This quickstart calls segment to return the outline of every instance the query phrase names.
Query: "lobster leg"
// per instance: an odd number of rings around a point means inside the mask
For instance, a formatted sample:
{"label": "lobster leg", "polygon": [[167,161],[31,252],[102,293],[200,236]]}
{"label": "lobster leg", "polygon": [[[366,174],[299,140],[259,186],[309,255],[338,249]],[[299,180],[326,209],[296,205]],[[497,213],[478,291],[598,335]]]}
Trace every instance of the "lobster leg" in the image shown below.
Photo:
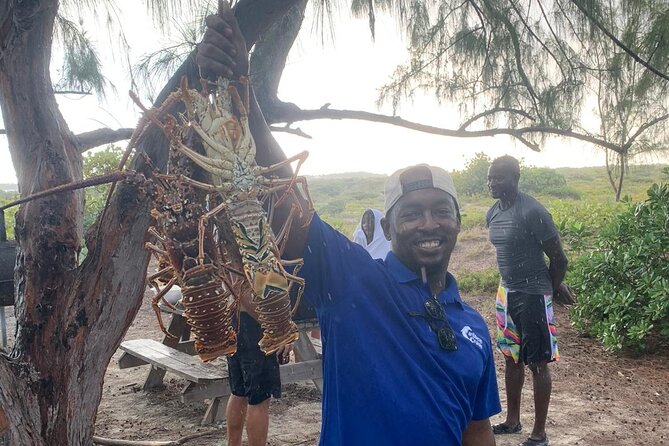
{"label": "lobster leg", "polygon": [[[298,161],[293,174],[287,186],[287,190],[291,190],[300,177],[298,177],[298,172],[302,165],[306,160],[308,156],[308,151],[304,151],[294,156],[275,164],[274,165],[259,169],[259,174],[264,175],[285,166],[290,164],[295,161]],[[276,202],[275,206],[279,206],[288,195],[284,194]],[[305,184],[306,184],[306,181],[301,181]],[[276,181],[281,181],[279,180],[273,180]]]}
{"label": "lobster leg", "polygon": [[[208,172],[221,176],[222,176],[227,172],[232,169],[232,162],[227,160],[209,158],[198,153],[189,148],[179,141],[172,143],[180,152],[189,158],[199,166]],[[197,132],[202,130],[198,130],[198,126],[193,125],[193,129]]]}
{"label": "lobster leg", "polygon": [[198,261],[201,263],[204,259],[204,241],[206,225],[208,224],[209,219],[224,211],[228,205],[224,202],[218,205],[213,209],[200,217],[198,225],[198,244],[199,242]]}
{"label": "lobster leg", "polygon": [[164,244],[166,240],[166,238],[156,230],[156,228],[152,226],[153,227],[149,227],[148,232],[153,236],[157,238],[160,242]]}
{"label": "lobster leg", "polygon": [[[279,192],[283,192],[274,205],[276,207],[288,196],[295,198],[294,202],[300,207],[300,215],[304,215],[305,210],[301,204],[301,200],[298,199],[297,193],[293,186],[296,184],[300,184],[305,190],[305,196],[309,197],[306,178],[302,177],[296,177],[293,179],[274,179],[268,181],[268,189],[264,192],[278,194]],[[309,206],[308,211],[314,210],[312,204],[309,198],[307,200]]]}
{"label": "lobster leg", "polygon": [[[291,206],[291,209],[287,218],[284,224],[281,229],[276,236],[276,243],[278,247],[279,257],[283,255],[287,239],[291,229],[296,210],[296,206]],[[271,215],[268,221],[271,226]]]}
{"label": "lobster leg", "polygon": [[176,310],[176,308],[166,300],[164,298],[165,294],[176,284],[178,278],[173,277],[164,288],[157,293],[152,299],[152,307],[155,313],[159,323],[161,329],[165,335],[175,340],[178,337],[168,332],[166,328],[162,319],[161,311],[157,303],[161,300],[169,307],[174,310]]}
{"label": "lobster leg", "polygon": [[215,186],[205,183],[198,181],[183,175],[180,175],[176,178],[194,187],[210,193],[216,192],[219,190]]}
{"label": "lobster leg", "polygon": [[174,270],[173,266],[168,266],[147,277],[147,280],[150,286],[156,289],[159,289],[159,286],[156,281],[160,278],[167,275],[168,272],[173,272]]}
{"label": "lobster leg", "polygon": [[292,176],[296,177],[300,167],[306,160],[309,154],[309,151],[303,151],[293,156],[272,165],[258,168],[258,174],[265,175],[276,170],[292,163],[298,160],[298,163],[295,169],[295,174]]}
{"label": "lobster leg", "polygon": [[239,80],[243,87],[244,93],[244,102],[240,97],[237,89],[233,86],[228,86],[228,93],[235,108],[236,106],[239,116],[239,120],[241,124],[242,134],[239,140],[235,145],[238,150],[238,154],[239,158],[244,160],[249,165],[255,162],[255,154],[256,156],[255,144],[250,134],[248,120],[249,95],[248,86],[248,81],[245,77]]}
{"label": "lobster leg", "polygon": [[168,254],[166,250],[162,249],[155,245],[149,242],[145,242],[145,248],[148,249],[152,250],[158,257],[158,255],[167,256]]}

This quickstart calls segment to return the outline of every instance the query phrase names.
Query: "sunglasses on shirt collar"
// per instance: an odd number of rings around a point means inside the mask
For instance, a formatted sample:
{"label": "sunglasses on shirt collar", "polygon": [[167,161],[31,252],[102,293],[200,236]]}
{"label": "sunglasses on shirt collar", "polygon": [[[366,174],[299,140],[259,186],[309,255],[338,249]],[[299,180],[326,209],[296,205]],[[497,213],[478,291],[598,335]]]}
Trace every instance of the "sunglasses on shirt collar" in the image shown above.
{"label": "sunglasses on shirt collar", "polygon": [[458,351],[457,342],[455,334],[446,317],[445,309],[442,303],[434,296],[424,302],[424,314],[420,313],[410,312],[409,315],[413,317],[420,317],[425,319],[432,331],[436,334],[440,347],[446,351]]}

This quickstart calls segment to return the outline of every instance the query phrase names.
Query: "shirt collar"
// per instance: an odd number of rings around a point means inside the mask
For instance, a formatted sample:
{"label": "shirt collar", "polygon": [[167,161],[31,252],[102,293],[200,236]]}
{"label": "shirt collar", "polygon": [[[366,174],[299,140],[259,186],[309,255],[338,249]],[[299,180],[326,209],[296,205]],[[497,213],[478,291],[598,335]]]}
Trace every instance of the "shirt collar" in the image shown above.
{"label": "shirt collar", "polygon": [[[391,274],[398,282],[406,284],[408,283],[415,282],[419,285],[422,285],[422,280],[418,275],[403,264],[391,250],[387,255],[385,261],[387,267]],[[447,271],[446,278],[447,287],[440,293],[446,303],[457,302],[462,304],[462,300],[457,287],[457,282],[453,275],[448,272]]]}

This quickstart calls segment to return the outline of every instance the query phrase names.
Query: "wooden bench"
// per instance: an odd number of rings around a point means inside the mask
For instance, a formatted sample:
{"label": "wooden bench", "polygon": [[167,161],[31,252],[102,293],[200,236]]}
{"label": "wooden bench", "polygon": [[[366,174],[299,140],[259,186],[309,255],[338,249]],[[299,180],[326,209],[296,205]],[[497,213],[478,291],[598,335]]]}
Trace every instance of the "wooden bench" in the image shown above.
{"label": "wooden bench", "polygon": [[[220,366],[216,366],[208,363],[202,363],[197,357],[189,355],[173,348],[167,346],[157,341],[149,339],[138,339],[123,342],[119,348],[145,363],[157,366],[188,380],[196,383],[200,383],[227,378],[227,373],[223,373]],[[125,368],[123,364],[119,363],[120,368]]]}
{"label": "wooden bench", "polygon": [[[186,403],[208,400],[207,410],[201,423],[204,425],[225,419],[225,408],[230,392],[227,369],[227,364],[202,363],[195,354],[193,343],[189,338],[189,331],[183,313],[179,311],[165,311],[173,314],[168,330],[169,332],[180,337],[176,339],[165,337],[162,343],[154,340],[147,339],[129,340],[122,343],[120,347],[123,352],[119,360],[119,367],[122,369],[150,364],[151,369],[142,389],[148,390],[161,384],[167,371],[187,380],[187,384],[182,391],[180,397],[181,402]],[[322,369],[320,355],[312,343],[307,332],[318,326],[314,321],[298,323],[300,337],[293,347],[297,362],[281,365],[280,370],[282,384],[312,380],[321,392],[322,390]]]}

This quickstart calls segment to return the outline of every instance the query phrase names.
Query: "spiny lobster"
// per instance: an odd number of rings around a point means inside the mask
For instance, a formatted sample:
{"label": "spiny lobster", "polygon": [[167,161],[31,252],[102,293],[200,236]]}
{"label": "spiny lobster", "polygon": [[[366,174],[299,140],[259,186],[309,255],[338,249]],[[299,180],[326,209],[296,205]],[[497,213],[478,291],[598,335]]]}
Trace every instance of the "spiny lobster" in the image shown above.
{"label": "spiny lobster", "polygon": [[[248,80],[242,77],[239,82],[244,92],[243,101],[236,87],[221,77],[215,84],[203,79],[203,84],[215,87],[202,93],[188,88],[184,80],[178,95],[187,111],[177,118],[170,116],[163,122],[153,118],[153,122],[161,128],[170,142],[171,150],[187,157],[209,174],[210,184],[196,183],[203,190],[216,190],[219,203],[199,219],[199,252],[197,260],[200,265],[208,261],[205,255],[206,229],[212,219],[219,222],[219,227],[228,227],[233,231],[218,231],[230,247],[226,261],[241,264],[244,277],[252,293],[251,301],[264,333],[259,345],[266,354],[270,354],[285,345],[297,341],[298,331],[291,318],[290,292],[294,284],[298,286],[298,302],[304,284],[304,280],[294,275],[301,265],[301,260],[287,262],[281,261],[281,250],[277,242],[285,239],[294,215],[307,210],[292,208],[287,222],[275,239],[262,202],[273,202],[275,207],[289,194],[295,194],[294,184],[301,183],[304,193],[308,192],[303,178],[295,176],[288,179],[268,178],[264,176],[293,161],[298,161],[297,170],[306,157],[306,152],[270,167],[259,167],[255,161],[255,144],[249,128],[248,115],[249,103]],[[182,135],[187,133],[195,138],[195,144],[185,144]],[[192,146],[204,146],[204,155],[193,150]],[[286,271],[285,264],[294,267],[292,274]],[[234,274],[236,267],[228,265],[226,269]],[[145,111],[148,117],[152,116],[150,109]]]}
{"label": "spiny lobster", "polygon": [[169,173],[163,174],[154,171],[151,182],[154,205],[151,214],[156,223],[148,232],[156,238],[157,244],[145,243],[158,260],[159,271],[148,277],[148,282],[158,291],[152,301],[161,329],[169,336],[173,336],[164,328],[158,303],[162,300],[172,307],[163,297],[175,283],[181,288],[184,313],[191,328],[195,349],[204,363],[222,355],[233,354],[236,350],[236,333],[232,322],[238,311],[239,300],[234,294],[235,288],[234,279],[223,266],[224,262],[212,223],[200,229],[200,221],[207,211],[207,189],[199,188],[193,178],[195,171],[192,162],[177,152],[171,151],[168,165]]}

